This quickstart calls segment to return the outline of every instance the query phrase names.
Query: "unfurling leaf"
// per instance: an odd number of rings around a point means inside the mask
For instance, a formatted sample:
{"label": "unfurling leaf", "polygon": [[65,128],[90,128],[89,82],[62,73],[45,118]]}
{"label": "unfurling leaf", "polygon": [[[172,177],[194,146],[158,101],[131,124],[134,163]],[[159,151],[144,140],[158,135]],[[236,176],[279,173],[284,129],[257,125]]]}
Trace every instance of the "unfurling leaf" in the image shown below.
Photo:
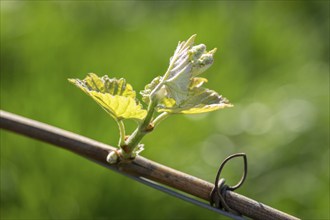
{"label": "unfurling leaf", "polygon": [[139,121],[145,118],[146,114],[147,114],[146,110],[142,109],[142,105],[136,100],[136,94],[131,85],[127,83],[125,79],[117,79],[115,78],[111,79],[106,75],[102,77],[98,77],[95,73],[90,73],[84,80],[74,79],[69,79],[69,81],[78,87],[91,97],[108,113],[116,120],[127,119],[134,119]]}
{"label": "unfurling leaf", "polygon": [[158,112],[178,113],[190,114],[208,112],[223,108],[232,106],[226,99],[214,91],[202,87],[203,84],[207,82],[206,78],[197,77],[213,64],[213,56],[216,51],[216,49],[207,52],[204,44],[193,46],[196,35],[192,35],[186,42],[179,42],[173,56],[171,57],[169,67],[164,76],[159,76],[146,86],[144,91],[140,91],[143,97],[143,101],[149,104],[150,100],[155,98],[159,104],[155,107]]}

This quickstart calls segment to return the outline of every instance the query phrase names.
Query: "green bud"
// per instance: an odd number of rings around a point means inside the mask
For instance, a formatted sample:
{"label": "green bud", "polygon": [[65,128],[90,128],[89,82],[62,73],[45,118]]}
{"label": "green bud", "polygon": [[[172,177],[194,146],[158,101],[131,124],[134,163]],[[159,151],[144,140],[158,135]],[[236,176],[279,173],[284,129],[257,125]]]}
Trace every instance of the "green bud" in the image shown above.
{"label": "green bud", "polygon": [[190,54],[190,60],[193,62],[199,59],[204,53],[206,49],[206,46],[204,44],[200,44],[200,45],[193,46],[189,51],[188,53]]}
{"label": "green bud", "polygon": [[193,77],[198,75],[202,73],[206,70],[212,65],[214,60],[213,58],[213,54],[207,53],[205,54],[203,54],[198,60],[193,63],[192,74]]}

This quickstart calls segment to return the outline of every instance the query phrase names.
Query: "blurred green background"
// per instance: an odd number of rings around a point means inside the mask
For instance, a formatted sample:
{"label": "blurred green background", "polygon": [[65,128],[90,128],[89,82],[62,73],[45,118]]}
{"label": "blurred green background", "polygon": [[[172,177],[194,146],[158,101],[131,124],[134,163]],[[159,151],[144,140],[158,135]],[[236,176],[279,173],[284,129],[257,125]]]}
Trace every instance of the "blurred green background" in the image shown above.
{"label": "blurred green background", "polygon": [[[205,43],[209,49],[218,48],[213,66],[203,75],[209,79],[208,87],[219,92],[229,99],[236,107],[206,114],[191,116],[176,115],[167,119],[151,134],[143,140],[146,150],[141,154],[150,159],[206,180],[213,182],[220,162],[231,153],[247,152],[249,163],[249,172],[246,183],[238,192],[263,203],[305,219],[329,219],[329,1],[208,1],[198,2],[180,1],[153,2],[145,1],[50,1],[5,1],[1,0],[1,109],[44,122],[113,145],[118,141],[117,127],[113,120],[92,100],[68,82],[66,78],[83,78],[90,72],[113,77],[125,77],[138,92],[156,76],[163,74],[179,40],[184,40],[193,34],[197,34],[196,43]],[[227,219],[222,216],[171,197],[106,169],[66,151],[35,140],[1,130],[1,219]],[[241,169],[239,161],[227,166],[224,176],[229,184],[234,184],[239,178]],[[136,125],[129,123],[129,131]]]}

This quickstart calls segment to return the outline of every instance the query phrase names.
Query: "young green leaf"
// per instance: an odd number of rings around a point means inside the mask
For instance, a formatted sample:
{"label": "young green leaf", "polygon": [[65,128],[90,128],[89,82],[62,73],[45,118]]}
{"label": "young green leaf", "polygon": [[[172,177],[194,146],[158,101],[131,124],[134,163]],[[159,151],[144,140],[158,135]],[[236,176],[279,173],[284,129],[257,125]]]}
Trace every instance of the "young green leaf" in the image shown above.
{"label": "young green leaf", "polygon": [[125,79],[114,79],[116,78],[111,79],[106,75],[102,77],[98,77],[95,73],[90,73],[86,78],[82,80],[76,79],[69,79],[69,81],[75,85],[91,97],[109,114],[116,120],[129,119],[134,119],[139,121],[144,119],[147,113],[147,111],[143,109],[141,104],[136,100],[136,94],[131,85],[127,83]]}
{"label": "young green leaf", "polygon": [[161,104],[157,106],[157,111],[160,112],[176,113],[191,114],[203,113],[212,111],[232,106],[228,101],[228,100],[224,98],[220,95],[214,91],[204,88],[195,88],[191,90],[190,89],[190,93],[187,99],[180,105],[176,105],[173,101],[173,99],[171,103],[169,99],[165,99]]}
{"label": "young green leaf", "polygon": [[190,114],[207,112],[217,110],[226,107],[231,107],[232,105],[223,97],[214,91],[201,87],[208,80],[204,78],[196,77],[209,68],[213,63],[213,56],[216,51],[216,49],[207,52],[204,44],[193,46],[196,35],[192,35],[186,42],[179,43],[173,55],[170,60],[169,68],[165,74],[156,78],[149,84],[145,88],[141,93],[143,97],[143,101],[148,104],[152,98],[157,99],[158,104],[155,109],[159,112],[178,113]]}

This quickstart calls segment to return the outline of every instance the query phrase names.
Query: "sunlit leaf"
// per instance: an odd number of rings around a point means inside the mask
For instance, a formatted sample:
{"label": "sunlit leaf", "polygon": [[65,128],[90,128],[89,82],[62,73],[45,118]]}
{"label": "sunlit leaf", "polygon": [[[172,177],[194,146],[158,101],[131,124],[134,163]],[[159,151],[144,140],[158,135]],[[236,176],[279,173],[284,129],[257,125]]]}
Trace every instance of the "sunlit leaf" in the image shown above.
{"label": "sunlit leaf", "polygon": [[232,106],[228,101],[228,100],[224,98],[220,95],[214,91],[204,88],[195,88],[190,91],[189,97],[180,105],[173,105],[173,102],[162,102],[162,104],[158,106],[157,111],[160,112],[176,113],[191,114],[203,113],[212,111]]}
{"label": "sunlit leaf", "polygon": [[122,79],[115,79],[117,78],[110,79],[107,75],[100,77],[93,73],[89,73],[87,77],[83,80],[75,79],[69,79],[69,81],[76,85],[80,88],[81,87],[85,89],[82,91],[94,91],[104,93],[108,93],[112,95],[119,95],[127,97],[130,97],[135,99],[136,95],[136,94],[131,85],[127,83],[125,79],[121,78]]}
{"label": "sunlit leaf", "polygon": [[169,67],[165,75],[163,80],[166,87],[168,97],[175,99],[178,104],[182,102],[183,100],[187,98],[188,94],[188,88],[190,80],[192,76],[191,71],[193,67],[192,59],[194,55],[190,51],[194,42],[196,35],[192,35],[187,41],[179,42],[179,43],[175,51],[173,56],[171,57]]}
{"label": "sunlit leaf", "polygon": [[91,97],[108,113],[116,120],[127,119],[132,119],[141,120],[145,117],[147,112],[142,107],[140,103],[136,100],[135,96],[136,96],[135,92],[130,84],[126,83],[126,80],[122,78],[120,79],[111,79],[107,76],[99,77],[94,73],[90,73],[84,80],[74,79],[69,79],[69,81],[78,87]]}

